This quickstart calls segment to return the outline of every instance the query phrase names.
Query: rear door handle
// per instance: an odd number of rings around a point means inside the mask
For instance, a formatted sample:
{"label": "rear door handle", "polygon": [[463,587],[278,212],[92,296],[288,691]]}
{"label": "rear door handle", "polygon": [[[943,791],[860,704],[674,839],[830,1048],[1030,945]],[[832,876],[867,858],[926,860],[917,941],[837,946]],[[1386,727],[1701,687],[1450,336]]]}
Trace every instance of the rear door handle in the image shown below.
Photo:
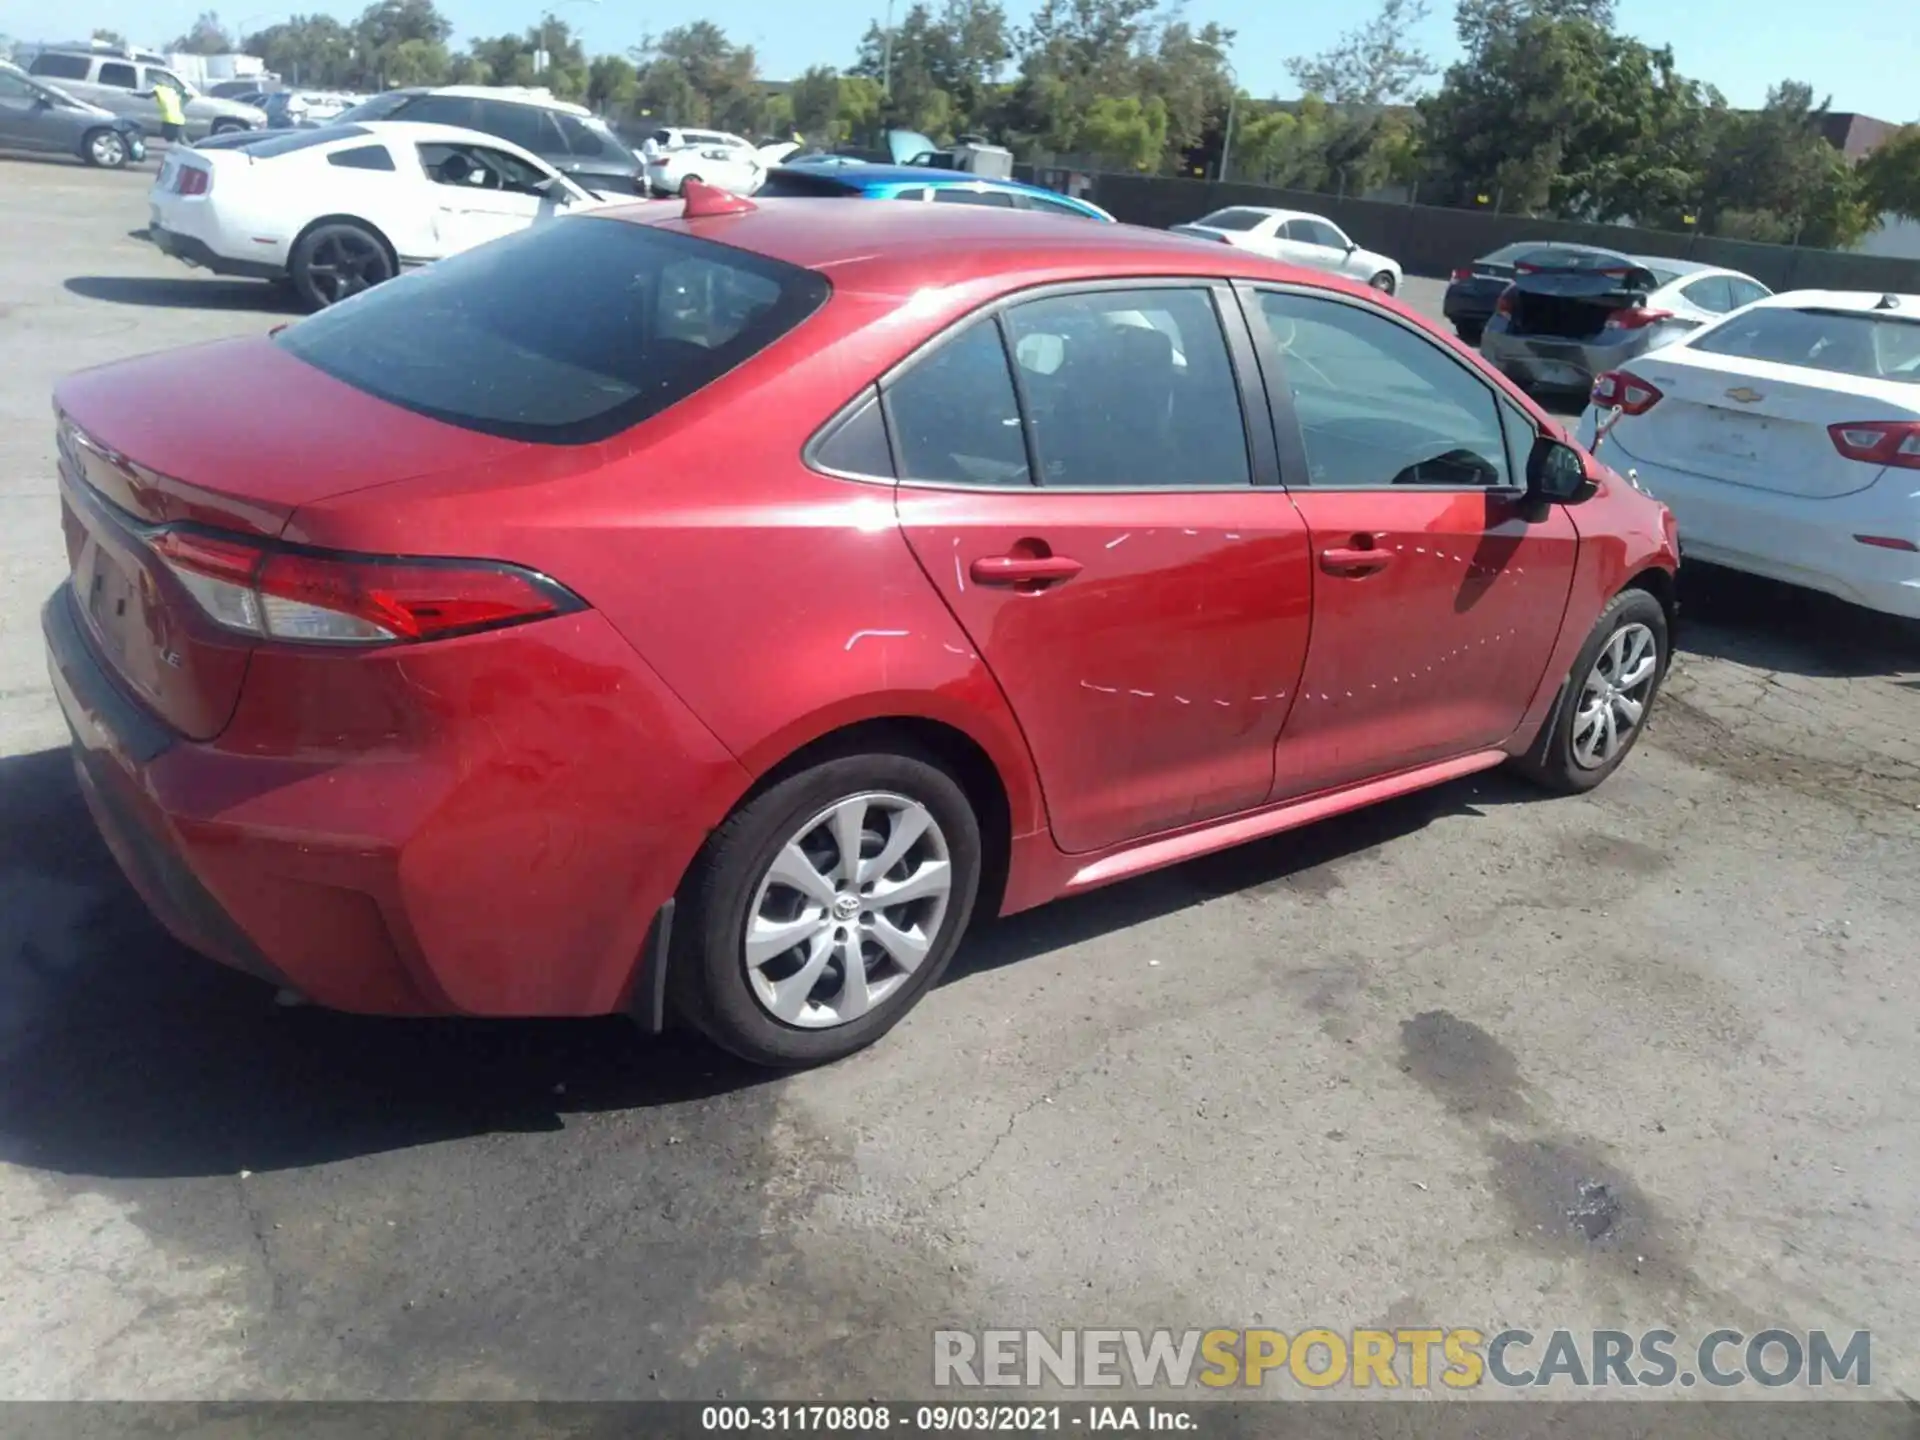
{"label": "rear door handle", "polygon": [[1331,573],[1364,576],[1384,570],[1394,562],[1394,552],[1375,548],[1333,547],[1321,551],[1321,567]]}
{"label": "rear door handle", "polygon": [[1082,563],[1069,557],[1055,555],[1041,556],[1001,555],[975,559],[970,567],[970,575],[977,584],[989,586],[1009,586],[1027,584],[1049,585],[1063,583],[1077,576],[1083,568]]}

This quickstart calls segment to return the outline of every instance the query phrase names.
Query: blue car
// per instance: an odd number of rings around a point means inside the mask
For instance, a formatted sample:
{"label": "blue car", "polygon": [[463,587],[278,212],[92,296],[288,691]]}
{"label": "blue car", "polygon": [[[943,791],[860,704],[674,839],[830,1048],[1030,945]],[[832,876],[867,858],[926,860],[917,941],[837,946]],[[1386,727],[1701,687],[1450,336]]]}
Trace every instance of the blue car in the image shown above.
{"label": "blue car", "polygon": [[795,197],[881,199],[994,206],[1114,223],[1114,217],[1092,203],[1019,181],[986,178],[966,172],[919,166],[858,162],[841,164],[802,163],[773,168],[754,197]]}

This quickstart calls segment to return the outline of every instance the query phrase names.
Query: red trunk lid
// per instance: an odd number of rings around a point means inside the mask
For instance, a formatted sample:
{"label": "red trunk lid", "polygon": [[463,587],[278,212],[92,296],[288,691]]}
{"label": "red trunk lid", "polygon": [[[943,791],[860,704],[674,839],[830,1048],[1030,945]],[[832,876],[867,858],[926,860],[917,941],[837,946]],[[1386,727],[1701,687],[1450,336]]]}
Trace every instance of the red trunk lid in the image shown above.
{"label": "red trunk lid", "polygon": [[378,401],[289,356],[264,337],[135,359],[72,376],[57,388],[63,523],[76,600],[95,649],[145,706],[190,739],[212,739],[230,720],[255,640],[213,624],[146,544],[152,526],[183,522],[266,537],[277,536],[300,504],[418,475],[497,462],[523,445],[447,426]]}

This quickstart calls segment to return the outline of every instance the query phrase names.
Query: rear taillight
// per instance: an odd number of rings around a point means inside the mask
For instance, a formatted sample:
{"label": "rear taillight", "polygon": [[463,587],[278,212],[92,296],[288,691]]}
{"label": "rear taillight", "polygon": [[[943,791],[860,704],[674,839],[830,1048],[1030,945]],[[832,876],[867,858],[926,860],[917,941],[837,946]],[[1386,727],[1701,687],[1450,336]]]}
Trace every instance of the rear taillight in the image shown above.
{"label": "rear taillight", "polygon": [[1609,410],[1617,406],[1626,416],[1637,416],[1645,413],[1663,398],[1663,392],[1646,381],[1626,371],[1610,371],[1599,376],[1594,383],[1591,394],[1592,403],[1599,409]]}
{"label": "rear taillight", "polygon": [[1637,330],[1672,317],[1673,312],[1662,309],[1650,309],[1636,306],[1611,311],[1605,324],[1620,329]]}
{"label": "rear taillight", "polygon": [[185,196],[201,196],[210,193],[212,175],[210,171],[192,166],[182,165],[177,172],[175,180],[175,193]]}
{"label": "rear taillight", "polygon": [[1475,271],[1470,267],[1460,267],[1451,272],[1450,283],[1463,283],[1475,279]]}
{"label": "rear taillight", "polygon": [[1534,265],[1523,263],[1514,265],[1514,273],[1518,275],[1530,275],[1539,273],[1540,267]]}
{"label": "rear taillight", "polygon": [[371,558],[261,544],[242,538],[187,529],[168,529],[150,535],[149,546],[209,618],[226,629],[274,640],[364,646],[419,642],[504,627],[582,609],[584,602],[555,582],[521,567],[491,562],[429,558]]}
{"label": "rear taillight", "polygon": [[1495,310],[1498,315],[1510,317],[1514,314],[1514,288],[1510,286],[1497,298]]}
{"label": "rear taillight", "polygon": [[1828,427],[1833,443],[1841,455],[1848,459],[1876,465],[1920,470],[1920,421],[1869,421],[1837,424]]}

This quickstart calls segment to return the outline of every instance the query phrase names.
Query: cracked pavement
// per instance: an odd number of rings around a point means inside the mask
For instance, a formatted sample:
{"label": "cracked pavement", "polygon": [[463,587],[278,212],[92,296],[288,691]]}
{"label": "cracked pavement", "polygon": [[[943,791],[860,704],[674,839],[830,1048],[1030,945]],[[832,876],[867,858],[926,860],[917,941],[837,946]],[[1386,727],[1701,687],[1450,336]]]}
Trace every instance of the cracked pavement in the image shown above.
{"label": "cracked pavement", "polygon": [[146,177],[0,160],[27,196],[0,227],[0,1064],[0,1397],[855,1397],[925,1393],[935,1327],[1399,1324],[1873,1329],[1876,1394],[1915,1390],[1920,1182],[1920,973],[1913,964],[1920,872],[1920,639],[1852,608],[1730,575],[1688,574],[1685,643],[1645,744],[1594,796],[1553,801],[1491,774],[984,928],[948,981],[883,1045],[831,1069],[774,1080],[683,1039],[642,1042],[621,1023],[384,1023],[274,1007],[266,990],[181,952],[144,915],[87,826],[41,669],[36,606],[62,573],[47,395],[58,374],[111,357],[273,324],[263,290],[195,277],[134,240]]}

